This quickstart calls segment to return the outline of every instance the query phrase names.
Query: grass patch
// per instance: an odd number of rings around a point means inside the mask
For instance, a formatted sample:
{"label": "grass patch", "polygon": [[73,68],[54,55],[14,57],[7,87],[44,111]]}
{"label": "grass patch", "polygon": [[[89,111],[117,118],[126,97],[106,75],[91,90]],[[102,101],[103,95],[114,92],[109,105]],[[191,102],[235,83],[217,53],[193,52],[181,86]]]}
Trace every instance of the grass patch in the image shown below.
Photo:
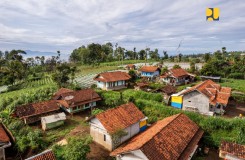
{"label": "grass patch", "polygon": [[179,92],[187,88],[187,87],[191,87],[199,83],[200,82],[196,82],[194,83],[187,84],[185,85],[177,86],[177,92]]}
{"label": "grass patch", "polygon": [[51,144],[60,140],[63,138],[65,138],[67,134],[69,134],[71,130],[72,130],[76,127],[80,125],[84,126],[89,125],[83,121],[83,120],[75,118],[71,118],[66,120],[64,125],[57,128],[54,128],[50,130],[46,131],[45,131],[44,135],[45,133],[45,140],[50,144]]}
{"label": "grass patch", "polygon": [[220,84],[225,87],[230,87],[234,90],[239,91],[245,93],[245,80],[231,79],[226,79],[224,78]]}

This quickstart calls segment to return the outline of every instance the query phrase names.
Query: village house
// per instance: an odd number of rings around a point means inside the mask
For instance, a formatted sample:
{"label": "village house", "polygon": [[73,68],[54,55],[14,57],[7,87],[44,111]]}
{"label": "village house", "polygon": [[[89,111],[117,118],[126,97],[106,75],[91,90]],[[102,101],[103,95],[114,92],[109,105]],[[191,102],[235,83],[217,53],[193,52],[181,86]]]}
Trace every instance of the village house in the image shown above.
{"label": "village house", "polygon": [[60,109],[59,105],[57,104],[56,100],[48,100],[50,101],[45,101],[41,102],[28,104],[24,105],[18,106],[15,111],[15,115],[21,119],[24,120],[25,124],[28,124],[40,121],[41,119],[41,117],[50,115],[61,112]]}
{"label": "village house", "polygon": [[127,65],[126,65],[125,69],[130,70],[136,70],[136,66],[133,64],[129,64]]}
{"label": "village house", "polygon": [[192,111],[207,115],[212,115],[215,113],[219,114],[223,114],[224,112],[224,107],[226,107],[228,103],[229,98],[231,95],[231,88],[227,87],[221,87],[220,84],[215,83],[211,80],[207,80],[205,81],[200,83],[190,88],[183,91],[178,95],[182,97],[183,101],[182,108],[183,110]]}
{"label": "village house", "polygon": [[76,91],[71,90],[71,91],[63,89],[61,89],[54,95],[53,99],[55,99],[58,103],[59,106],[65,111],[71,114],[82,111],[86,109],[89,109],[96,106],[97,102],[101,100],[101,98],[94,90],[90,89],[84,89]]}
{"label": "village house", "polygon": [[175,87],[171,85],[167,85],[162,88],[156,90],[155,92],[159,92],[163,94],[163,97],[166,104],[167,102],[167,105],[170,101],[171,95],[175,93],[176,93],[177,90],[176,87]]}
{"label": "village house", "polygon": [[245,145],[242,145],[234,143],[223,141],[222,140],[221,145],[219,151],[219,157],[227,160],[245,160]]}
{"label": "village house", "polygon": [[42,128],[44,131],[50,129],[55,128],[59,126],[64,125],[65,119],[66,121],[66,116],[64,112],[63,112],[61,113],[60,113],[44,117],[41,117],[41,122]]}
{"label": "village house", "polygon": [[106,72],[98,74],[94,79],[96,82],[97,80],[97,87],[102,89],[105,90],[119,90],[125,88],[127,88],[128,82],[128,81],[131,77],[128,73],[119,71],[114,71],[116,72]]}
{"label": "village house", "polygon": [[135,135],[141,131],[144,131],[146,128],[146,119],[147,119],[141,111],[132,103],[127,103],[129,104],[124,104],[115,108],[110,109],[99,114],[90,120],[90,134],[93,138],[94,141],[100,144],[110,151],[111,151],[121,144]]}
{"label": "village house", "polygon": [[177,114],[159,121],[154,124],[145,131],[136,136],[110,153],[110,156],[116,157],[117,160],[133,160],[131,159],[138,160],[176,160],[181,159],[186,160],[190,160],[198,148],[198,144],[204,132],[198,125],[189,119],[186,115],[182,114]]}
{"label": "village house", "polygon": [[142,66],[139,70],[141,73],[141,77],[146,77],[151,78],[159,76],[161,72],[161,69],[159,67],[151,66]]}
{"label": "village house", "polygon": [[146,91],[150,89],[149,84],[144,82],[140,82],[136,83],[136,85],[134,87],[135,90],[141,90]]}
{"label": "village house", "polygon": [[174,86],[179,85],[190,83],[194,81],[195,76],[192,74],[188,73],[185,69],[179,68],[177,69],[171,69],[159,77],[163,80],[162,81],[168,84],[170,84]]}
{"label": "village house", "polygon": [[9,137],[7,132],[6,129],[2,123],[0,123],[0,160],[5,160],[5,148],[7,148],[11,146],[11,144],[10,137]]}
{"label": "village house", "polygon": [[56,159],[55,155],[51,149],[49,150],[47,150],[43,152],[33,156],[26,159],[24,160],[56,160]]}

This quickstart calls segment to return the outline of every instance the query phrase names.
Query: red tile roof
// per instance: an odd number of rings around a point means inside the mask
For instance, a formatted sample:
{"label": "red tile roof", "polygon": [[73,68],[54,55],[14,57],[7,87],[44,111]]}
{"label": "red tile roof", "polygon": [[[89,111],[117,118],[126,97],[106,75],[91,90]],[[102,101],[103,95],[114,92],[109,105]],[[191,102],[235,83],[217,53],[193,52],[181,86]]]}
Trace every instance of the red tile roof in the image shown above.
{"label": "red tile roof", "polygon": [[68,108],[73,107],[84,104],[91,102],[97,101],[101,100],[101,98],[94,90],[90,89],[82,89],[84,90],[80,90],[61,94],[60,95],[59,101],[58,99],[57,102],[64,106]]}
{"label": "red tile roof", "polygon": [[52,150],[49,150],[45,151],[39,154],[26,159],[27,160],[56,160],[56,158]]}
{"label": "red tile roof", "polygon": [[113,151],[110,155],[113,156],[140,149],[149,160],[161,160],[165,159],[168,160],[187,159],[194,150],[197,144],[203,135],[203,131],[197,126],[197,124],[190,120],[186,115],[182,114],[178,114],[173,116],[166,118],[157,122],[147,130],[136,136],[129,141],[125,144]]}
{"label": "red tile roof", "polygon": [[178,69],[171,69],[167,72],[165,74],[161,75],[161,78],[172,77],[178,78],[179,77],[191,75],[191,74],[186,71],[187,70],[180,68],[176,68]]}
{"label": "red tile roof", "polygon": [[220,150],[222,151],[238,157],[239,158],[245,159],[245,145],[242,145],[234,143],[224,141],[222,142],[221,143]]}
{"label": "red tile roof", "polygon": [[110,109],[95,116],[102,124],[109,133],[113,133],[120,129],[124,129],[135,123],[139,121],[145,117],[143,113],[132,103],[127,103],[129,104],[124,104],[115,108]]}
{"label": "red tile roof", "polygon": [[11,140],[10,139],[5,130],[2,124],[0,122],[0,143],[3,142],[3,143],[7,143]]}
{"label": "red tile roof", "polygon": [[96,81],[108,82],[112,82],[124,80],[129,80],[131,77],[128,73],[119,71],[114,71],[116,72],[106,72],[98,74],[94,79]]}
{"label": "red tile roof", "polygon": [[158,70],[161,70],[157,67],[153,66],[143,66],[138,70],[145,72],[154,72]]}
{"label": "red tile roof", "polygon": [[194,86],[182,93],[182,95],[186,94],[192,91],[196,90],[203,94],[209,98],[211,104],[215,105],[216,103],[220,103],[226,105],[227,105],[229,98],[231,95],[231,88],[227,87],[222,87],[218,84],[214,82],[211,80],[206,80]]}
{"label": "red tile roof", "polygon": [[58,99],[59,98],[61,94],[72,92],[73,92],[73,90],[65,88],[61,88],[54,94],[53,99]]}
{"label": "red tile roof", "polygon": [[20,118],[24,117],[28,117],[36,115],[38,115],[51,112],[54,111],[58,111],[60,108],[55,100],[48,100],[50,101],[38,102],[40,103],[35,103],[19,106],[17,107],[15,111],[16,115]]}
{"label": "red tile roof", "polygon": [[169,70],[171,74],[175,77],[179,77],[187,75],[189,75],[189,74],[186,70],[181,68],[176,68],[178,69],[171,69]]}

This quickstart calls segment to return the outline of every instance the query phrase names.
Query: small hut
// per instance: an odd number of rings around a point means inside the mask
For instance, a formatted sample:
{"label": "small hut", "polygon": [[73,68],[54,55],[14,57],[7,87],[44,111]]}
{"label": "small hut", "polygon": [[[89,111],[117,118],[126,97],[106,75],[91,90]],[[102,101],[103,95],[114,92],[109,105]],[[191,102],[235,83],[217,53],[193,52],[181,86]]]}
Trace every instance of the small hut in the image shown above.
{"label": "small hut", "polygon": [[50,129],[63,125],[64,125],[64,121],[66,120],[66,116],[64,112],[61,113],[52,115],[44,117],[41,117],[41,120],[42,128],[44,131]]}
{"label": "small hut", "polygon": [[127,64],[125,68],[128,70],[136,70],[136,66],[133,64],[128,64],[128,66]]}

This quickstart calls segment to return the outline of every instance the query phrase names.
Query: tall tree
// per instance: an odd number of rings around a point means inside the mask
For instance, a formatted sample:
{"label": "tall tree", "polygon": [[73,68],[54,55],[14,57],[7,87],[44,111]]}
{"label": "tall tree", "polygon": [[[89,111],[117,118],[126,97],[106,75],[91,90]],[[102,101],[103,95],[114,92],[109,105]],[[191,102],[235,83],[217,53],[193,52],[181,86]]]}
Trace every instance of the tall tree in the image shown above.
{"label": "tall tree", "polygon": [[204,56],[204,61],[207,62],[211,59],[211,57],[210,53],[205,53]]}
{"label": "tall tree", "polygon": [[59,87],[63,87],[67,86],[69,78],[69,75],[73,72],[70,66],[66,63],[64,63],[60,64],[58,67],[57,65],[56,71],[53,75],[53,80],[56,81]]}
{"label": "tall tree", "polygon": [[164,56],[163,59],[168,59],[168,56],[167,51],[164,50],[163,53]]}

